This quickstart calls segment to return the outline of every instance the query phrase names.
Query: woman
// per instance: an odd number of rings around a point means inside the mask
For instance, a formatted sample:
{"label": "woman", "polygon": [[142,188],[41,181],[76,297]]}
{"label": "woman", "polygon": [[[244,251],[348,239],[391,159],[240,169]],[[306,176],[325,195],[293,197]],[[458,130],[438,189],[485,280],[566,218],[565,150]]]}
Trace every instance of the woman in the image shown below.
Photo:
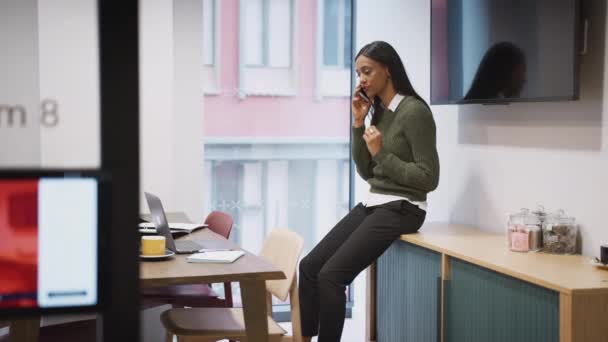
{"label": "woman", "polygon": [[[432,114],[428,106],[412,87],[400,58],[392,46],[385,42],[377,41],[364,46],[355,57],[356,71],[360,81],[355,90],[352,102],[353,121],[352,153],[359,175],[371,185],[366,200],[355,207],[338,223],[300,263],[300,278],[299,289],[301,308],[302,334],[306,342],[317,334],[319,342],[339,341],[342,333],[345,313],[345,288],[363,270],[373,262],[402,234],[415,233],[421,226],[426,216],[426,194],[437,187],[439,175],[439,163],[436,147],[436,129]],[[371,124],[366,129],[364,120],[371,108],[372,115]],[[366,93],[372,103],[366,102],[361,92]]]}

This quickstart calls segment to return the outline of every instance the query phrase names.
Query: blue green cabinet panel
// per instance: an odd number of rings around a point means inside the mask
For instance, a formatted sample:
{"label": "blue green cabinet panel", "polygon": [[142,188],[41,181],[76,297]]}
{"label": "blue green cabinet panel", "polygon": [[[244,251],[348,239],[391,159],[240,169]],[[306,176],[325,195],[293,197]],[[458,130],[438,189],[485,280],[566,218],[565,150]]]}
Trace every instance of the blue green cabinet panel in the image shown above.
{"label": "blue green cabinet panel", "polygon": [[377,267],[377,342],[437,342],[439,338],[440,287],[441,265],[441,255],[433,251],[400,241],[396,241],[378,260]]}
{"label": "blue green cabinet panel", "polygon": [[446,342],[559,342],[559,293],[456,259],[451,258],[451,279],[446,282],[445,293],[446,308],[445,315],[445,324]]}

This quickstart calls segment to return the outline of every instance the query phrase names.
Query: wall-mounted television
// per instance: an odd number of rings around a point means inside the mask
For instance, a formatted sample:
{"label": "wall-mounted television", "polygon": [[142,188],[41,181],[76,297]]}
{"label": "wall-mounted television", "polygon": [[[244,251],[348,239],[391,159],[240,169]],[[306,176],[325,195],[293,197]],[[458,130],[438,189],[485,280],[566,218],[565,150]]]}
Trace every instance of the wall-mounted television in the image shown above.
{"label": "wall-mounted television", "polygon": [[579,28],[579,0],[431,0],[431,104],[502,103],[519,102],[578,100],[578,84]]}

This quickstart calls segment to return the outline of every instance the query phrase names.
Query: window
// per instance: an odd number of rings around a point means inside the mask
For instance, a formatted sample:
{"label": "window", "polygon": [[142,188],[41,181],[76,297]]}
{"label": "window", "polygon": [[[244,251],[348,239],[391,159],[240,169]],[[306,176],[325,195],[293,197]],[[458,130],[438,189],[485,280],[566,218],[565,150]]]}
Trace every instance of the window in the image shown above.
{"label": "window", "polygon": [[351,65],[351,12],[352,0],[323,0],[323,67],[332,67],[344,69],[350,69]]}
{"label": "window", "polygon": [[204,39],[203,43],[204,53],[204,66],[210,66],[214,65],[215,59],[215,47],[216,39],[215,34],[216,28],[215,23],[216,19],[215,10],[216,5],[217,5],[215,0],[203,0],[203,31]]}
{"label": "window", "polygon": [[244,9],[245,43],[245,65],[248,67],[258,67],[289,68],[291,65],[291,37],[292,25],[291,27],[293,13],[291,0],[246,0]]}
{"label": "window", "polygon": [[[303,236],[306,242],[305,249],[310,250],[349,209],[349,200],[348,175],[349,169],[348,146],[344,144],[326,145],[311,144],[307,146],[283,146],[277,143],[262,147],[256,144],[225,144],[218,146],[206,144],[206,168],[211,187],[209,197],[212,202],[207,204],[212,208],[230,213],[238,223],[233,227],[232,239],[244,247],[253,250],[258,249],[269,229],[281,227],[288,227]],[[308,156],[324,155],[327,159],[295,159],[289,155],[298,149],[302,151],[309,150]],[[221,160],[221,156],[229,151],[238,155],[239,159]],[[277,154],[264,156],[263,149],[273,149]],[[314,151],[319,148],[325,148],[326,152]]]}
{"label": "window", "polygon": [[240,37],[240,82],[241,97],[248,95],[295,95],[294,51],[293,47],[295,19],[294,0],[240,0],[240,22],[241,26]]}
{"label": "window", "polygon": [[203,89],[205,94],[219,94],[219,36],[219,5],[218,0],[203,0],[203,59],[204,63],[203,68]]}
{"label": "window", "polygon": [[317,92],[316,96],[318,100],[323,96],[350,96],[350,71],[352,64],[352,0],[317,0],[318,9],[317,14],[317,61],[316,65],[317,85]]}
{"label": "window", "polygon": [[[314,100],[315,84],[311,72],[315,71],[317,46],[314,36],[316,32],[316,1],[274,0],[243,0],[239,1],[216,1],[221,4],[222,38],[223,49],[217,60],[223,63],[223,74],[228,75],[222,81],[222,89],[239,89],[241,93],[223,92],[218,96],[204,96],[205,213],[215,210],[225,211],[233,217],[234,223],[231,238],[244,248],[255,253],[259,252],[264,238],[271,229],[287,228],[301,234],[305,241],[303,256],[350,210],[350,101],[348,97]],[[304,76],[296,93],[296,77],[299,73]],[[274,313],[289,309],[276,302]],[[234,297],[238,306],[239,291],[235,284]],[[351,75],[346,68],[346,73],[348,85]],[[297,40],[294,36],[311,38]],[[302,51],[301,59],[296,51]]]}

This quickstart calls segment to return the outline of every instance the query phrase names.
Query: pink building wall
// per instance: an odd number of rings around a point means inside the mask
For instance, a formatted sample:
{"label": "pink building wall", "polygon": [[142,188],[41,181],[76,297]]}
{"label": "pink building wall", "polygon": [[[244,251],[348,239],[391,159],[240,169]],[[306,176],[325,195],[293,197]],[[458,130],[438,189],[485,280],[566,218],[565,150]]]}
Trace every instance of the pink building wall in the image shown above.
{"label": "pink building wall", "polygon": [[226,137],[279,138],[348,138],[349,132],[350,98],[344,97],[323,98],[319,101],[315,100],[315,71],[316,1],[295,1],[296,7],[295,12],[297,16],[296,41],[298,83],[296,96],[285,97],[261,96],[249,96],[242,100],[238,98],[239,10],[239,0],[223,0],[218,2],[220,6],[220,83],[221,95],[205,95],[205,137],[210,138]]}

